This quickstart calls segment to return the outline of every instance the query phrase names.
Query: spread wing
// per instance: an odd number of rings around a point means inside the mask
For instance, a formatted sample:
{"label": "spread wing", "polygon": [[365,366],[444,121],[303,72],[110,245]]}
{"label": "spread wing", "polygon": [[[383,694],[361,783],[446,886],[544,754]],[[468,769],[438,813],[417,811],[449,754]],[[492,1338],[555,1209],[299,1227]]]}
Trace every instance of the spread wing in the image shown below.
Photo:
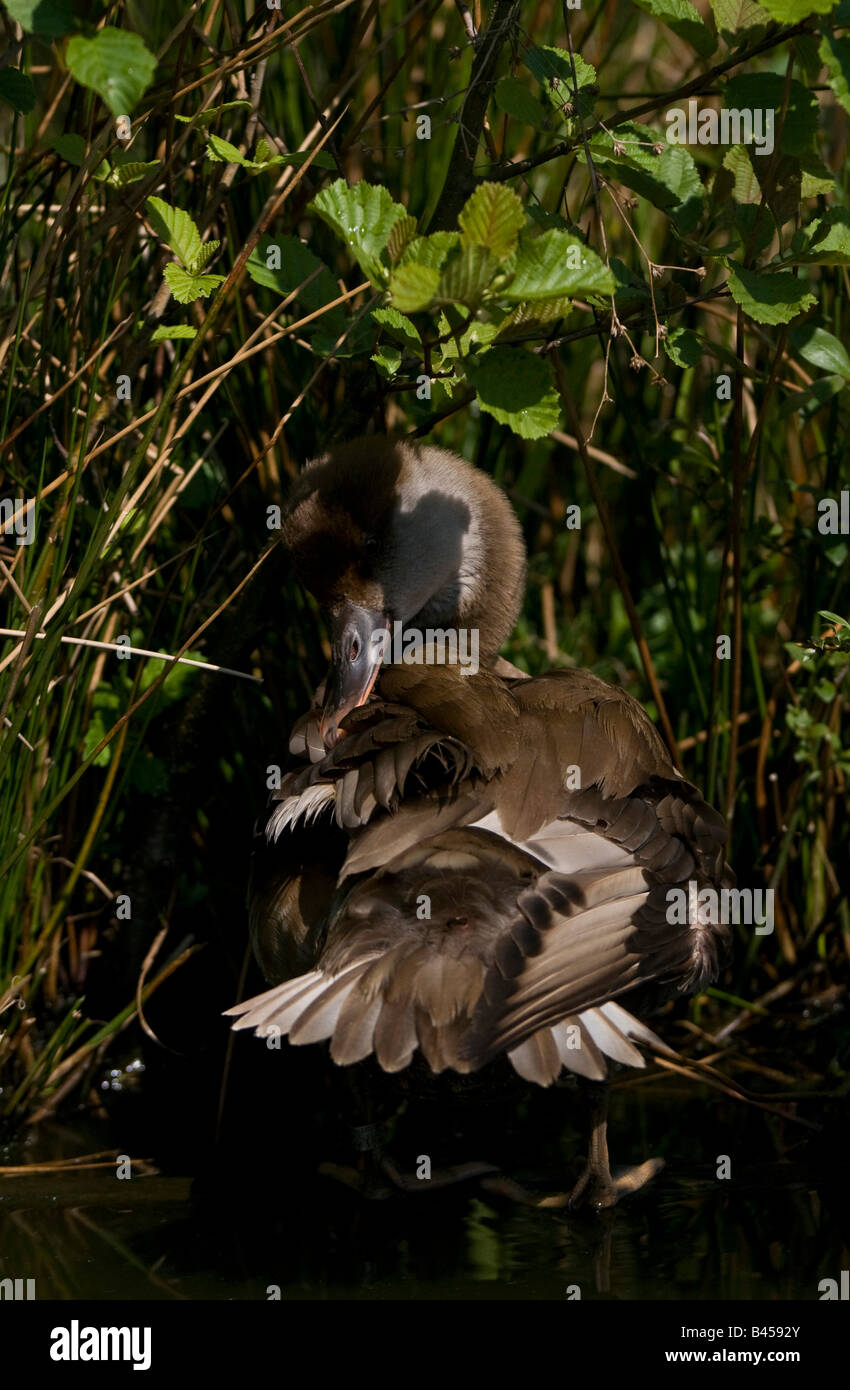
{"label": "spread wing", "polygon": [[281,979],[281,937],[312,958],[313,970],[233,1009],[240,1027],[278,1027],[296,1043],[329,1038],[334,1059],[344,1064],[374,1053],[386,1071],[406,1066],[419,1046],[433,1069],[474,1070],[504,1052],[522,1075],[547,1085],[563,1067],[598,1079],[605,1075],[605,1057],[640,1065],[633,1041],[661,1043],[618,1002],[627,994],[696,989],[715,975],[725,942],[724,927],[670,915],[670,891],[732,883],[722,855],[727,833],[721,819],[674,769],[651,723],[634,700],[584,672],[559,672],[537,680],[505,681],[486,673],[471,678],[433,668],[389,668],[380,681],[380,697],[346,719],[347,736],[329,753],[322,748],[309,715],[292,735],[295,764],[275,796],[252,914],[262,959],[272,979]]}

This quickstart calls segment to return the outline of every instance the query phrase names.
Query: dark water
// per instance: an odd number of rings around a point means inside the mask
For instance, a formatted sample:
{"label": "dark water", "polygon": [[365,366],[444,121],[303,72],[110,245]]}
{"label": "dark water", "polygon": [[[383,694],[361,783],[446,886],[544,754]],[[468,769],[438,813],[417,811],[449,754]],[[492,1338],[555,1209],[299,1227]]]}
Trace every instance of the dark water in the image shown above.
{"label": "dark water", "polygon": [[[525,1206],[476,1182],[371,1200],[317,1169],[324,1162],[346,1167],[356,1161],[327,1096],[312,1115],[299,1096],[276,1095],[258,1110],[254,1093],[248,1114],[238,1106],[218,1143],[181,1140],[181,1170],[117,1180],[115,1165],[86,1171],[0,1178],[0,1277],[35,1278],[38,1299],[266,1299],[277,1286],[283,1299],[565,1299],[575,1285],[584,1299],[817,1300],[819,1281],[848,1268],[847,1148],[842,1106],[832,1102],[798,1110],[819,1115],[817,1130],[669,1076],[614,1088],[609,1132],[613,1165],[663,1154],[668,1165],[649,1187],[602,1216]],[[389,1144],[398,1164],[412,1173],[420,1153],[434,1153],[434,1162],[493,1159],[528,1190],[542,1195],[570,1186],[581,1166],[583,1113],[570,1091],[497,1101],[488,1096],[434,1105],[406,1104]],[[115,1126],[53,1127],[0,1152],[0,1163],[29,1162],[106,1148],[147,1158],[144,1131],[129,1100],[122,1118],[128,1144],[115,1144]],[[731,1178],[717,1179],[718,1157],[729,1158]]]}

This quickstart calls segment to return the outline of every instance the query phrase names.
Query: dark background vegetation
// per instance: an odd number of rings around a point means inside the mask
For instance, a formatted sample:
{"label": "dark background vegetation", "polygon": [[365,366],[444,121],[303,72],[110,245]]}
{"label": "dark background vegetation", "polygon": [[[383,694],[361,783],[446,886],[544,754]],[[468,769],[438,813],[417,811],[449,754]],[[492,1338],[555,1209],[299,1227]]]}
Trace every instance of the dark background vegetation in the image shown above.
{"label": "dark background vegetation", "polygon": [[[234,1050],[219,1011],[262,982],[249,958],[244,903],[253,822],[265,806],[267,765],[283,760],[288,730],[322,676],[328,651],[316,613],[268,542],[267,515],[305,460],[337,438],[390,428],[460,451],[507,488],[523,524],[531,562],[526,607],[505,655],[531,673],[562,664],[587,667],[633,692],[672,736],[683,769],[731,819],[730,859],[743,885],[776,888],[775,934],[738,927],[734,962],[717,986],[657,1026],[694,1063],[710,1061],[710,1085],[676,1090],[675,1109],[699,1130],[692,1098],[721,1097],[728,1143],[746,1115],[750,1158],[785,1156],[806,1136],[793,1117],[823,1125],[822,1157],[839,1134],[847,1085],[847,672],[848,540],[819,532],[817,503],[847,487],[848,265],[840,212],[846,201],[850,52],[845,5],[826,17],[790,0],[784,9],[697,3],[709,43],[694,43],[636,4],[592,4],[573,12],[549,0],[470,7],[485,39],[469,44],[461,5],[353,0],[247,11],[225,0],[178,7],[127,3],[68,8],[45,1],[0,10],[8,61],[32,86],[0,81],[6,183],[0,206],[1,497],[37,498],[35,544],[0,537],[2,625],[29,635],[0,639],[0,1121],[35,1153],[65,1151],[69,1133],[33,1123],[110,1115],[126,1149],[181,1173],[206,1169],[214,1139],[262,1185],[280,1163],[292,1181],[345,1147],[320,1048],[278,1055],[242,1039]],[[525,439],[457,388],[416,401],[417,362],[385,346],[366,310],[380,302],[347,247],[308,205],[334,179],[384,185],[424,229],[454,225],[477,176],[514,188],[534,226],[572,228],[616,271],[621,335],[612,335],[611,296],[583,301],[515,346],[558,368],[557,432]],[[729,77],[776,74],[791,142],[749,174],[711,145],[690,150],[702,187],[696,218],[682,218],[626,158],[589,178],[581,125],[601,138],[634,110],[664,139],[664,111],[691,95],[721,106]],[[108,26],[136,33],[157,61],[124,149],[103,94],[68,70],[66,36]],[[316,279],[286,298],[243,267],[259,235],[300,237],[328,268],[335,287],[348,338],[323,331]],[[179,305],[162,282],[169,253],[145,199],[188,211],[202,234],[222,242],[208,269],[223,278],[210,295]],[[730,296],[728,256],[757,271],[781,255],[810,297],[803,311],[771,323]],[[567,50],[596,66],[595,84],[566,112],[524,59],[529,45]],[[558,1153],[561,1114],[535,1096],[492,1138],[520,1161],[535,1116]],[[63,635],[184,654],[262,678],[262,683],[65,643]],[[322,147],[323,160],[258,168],[206,157],[210,131],[250,156],[263,137],[279,154]],[[795,236],[837,211],[833,252],[790,255]],[[688,331],[675,358],[656,346],[656,323]],[[647,1092],[684,1086],[682,1075],[657,1072]],[[732,400],[717,400],[716,376],[726,369],[735,379]],[[422,333],[439,338],[437,315],[414,315]],[[179,119],[240,100],[204,124]],[[416,140],[415,115],[431,115],[431,140]],[[200,330],[190,342],[161,332],[176,323]],[[717,634],[731,635],[731,660],[715,660]],[[581,505],[582,530],[565,527],[566,506]],[[132,161],[149,166],[141,175],[106,177]],[[117,398],[120,375],[130,376],[130,400]]]}

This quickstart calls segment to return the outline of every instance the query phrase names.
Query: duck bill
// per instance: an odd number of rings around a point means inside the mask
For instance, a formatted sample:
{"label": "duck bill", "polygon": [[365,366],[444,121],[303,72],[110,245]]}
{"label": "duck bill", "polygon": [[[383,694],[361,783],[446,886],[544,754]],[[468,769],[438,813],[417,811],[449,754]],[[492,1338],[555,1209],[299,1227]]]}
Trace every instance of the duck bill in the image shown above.
{"label": "duck bill", "polygon": [[332,748],[345,733],[338,728],[346,715],[366,702],[373,688],[381,666],[386,645],[385,637],[390,627],[390,616],[384,611],[364,608],[351,602],[343,602],[330,615],[332,659],[325,686],[325,698],[318,726],[321,738],[327,748]]}

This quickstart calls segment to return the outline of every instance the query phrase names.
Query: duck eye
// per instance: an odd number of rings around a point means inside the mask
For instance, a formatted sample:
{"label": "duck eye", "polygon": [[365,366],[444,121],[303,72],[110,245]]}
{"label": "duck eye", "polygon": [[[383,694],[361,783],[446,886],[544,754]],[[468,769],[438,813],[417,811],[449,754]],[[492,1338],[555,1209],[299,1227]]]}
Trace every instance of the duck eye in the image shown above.
{"label": "duck eye", "polygon": [[378,550],[379,544],[378,538],[374,536],[367,536],[364,541],[364,549],[367,554],[373,554]]}

